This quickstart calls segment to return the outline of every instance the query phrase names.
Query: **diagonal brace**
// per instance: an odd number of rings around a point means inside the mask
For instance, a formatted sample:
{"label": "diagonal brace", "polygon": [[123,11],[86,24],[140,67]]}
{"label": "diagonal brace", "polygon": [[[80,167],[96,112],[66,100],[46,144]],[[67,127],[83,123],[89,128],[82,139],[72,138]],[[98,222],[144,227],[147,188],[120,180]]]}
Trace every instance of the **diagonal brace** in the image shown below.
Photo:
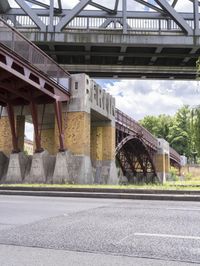
{"label": "diagonal brace", "polygon": [[37,15],[34,10],[30,8],[28,4],[23,0],[15,0],[17,3],[24,11],[33,21],[40,29],[42,31],[46,31],[46,26]]}
{"label": "diagonal brace", "polygon": [[68,24],[69,24],[69,22],[75,18],[77,14],[79,14],[85,7],[86,6],[92,1],[90,0],[83,0],[81,1],[72,9],[70,13],[64,16],[56,26],[55,28],[56,32],[58,32],[62,31],[63,28]]}
{"label": "diagonal brace", "polygon": [[62,102],[56,100],[55,103],[55,111],[57,123],[59,135],[59,143],[60,145],[59,150],[60,152],[65,151],[64,144],[64,135],[63,130],[62,113]]}
{"label": "diagonal brace", "polygon": [[187,23],[182,16],[178,13],[176,11],[166,0],[155,0],[155,2],[165,10],[168,14],[177,24],[181,29],[189,35],[191,35],[193,34],[193,30],[192,29]]}

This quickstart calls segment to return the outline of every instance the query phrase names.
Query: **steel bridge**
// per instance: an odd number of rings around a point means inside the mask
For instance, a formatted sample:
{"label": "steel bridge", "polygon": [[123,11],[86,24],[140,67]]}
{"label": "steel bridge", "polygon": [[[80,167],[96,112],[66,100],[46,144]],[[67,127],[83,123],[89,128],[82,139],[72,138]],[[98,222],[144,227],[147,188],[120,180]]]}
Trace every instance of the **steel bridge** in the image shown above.
{"label": "steel bridge", "polygon": [[[1,0],[0,5],[0,15],[6,20],[20,30],[32,41],[36,44],[56,61],[64,68],[72,73],[86,73],[93,77],[135,78],[184,79],[196,79],[196,62],[200,53],[199,4],[198,0],[155,0],[151,1],[141,0],[113,0],[109,1],[110,7],[92,0],[81,0],[73,7],[66,9],[65,1],[59,0],[49,0],[49,5],[37,0],[14,0],[20,8],[11,8],[7,0]],[[176,6],[183,1],[186,3],[191,3],[191,12],[178,12]]]}
{"label": "steel bridge", "polygon": [[[40,104],[45,104],[54,103],[59,134],[60,151],[64,151],[65,147],[63,136],[62,115],[62,102],[67,102],[70,97],[70,74],[64,70],[48,56],[16,30],[1,19],[0,20],[0,119],[3,106],[7,108],[8,115],[12,136],[13,152],[17,154],[20,150],[18,146],[18,136],[16,130],[16,125],[14,109],[15,106],[21,106],[23,112],[23,106],[29,106],[31,112],[35,136],[36,152],[42,152],[41,141],[41,132],[42,128],[39,127],[37,107]],[[124,175],[129,176],[139,173],[149,179],[148,174],[151,174],[152,181],[155,181],[156,172],[154,158],[158,148],[158,140],[153,135],[140,125],[136,121],[116,108],[115,124],[116,132],[116,158],[122,169]],[[172,164],[180,166],[180,155],[174,150],[170,148],[170,159]]]}
{"label": "steel bridge", "polygon": [[[158,139],[136,121],[132,118],[128,116],[120,110],[116,109],[116,158],[125,176],[126,176],[132,181],[137,181],[132,179],[133,177],[138,178],[145,182],[156,182],[155,178],[157,174],[155,164],[155,155],[158,150]],[[170,147],[169,154],[170,164],[180,169],[180,156],[174,149]]]}

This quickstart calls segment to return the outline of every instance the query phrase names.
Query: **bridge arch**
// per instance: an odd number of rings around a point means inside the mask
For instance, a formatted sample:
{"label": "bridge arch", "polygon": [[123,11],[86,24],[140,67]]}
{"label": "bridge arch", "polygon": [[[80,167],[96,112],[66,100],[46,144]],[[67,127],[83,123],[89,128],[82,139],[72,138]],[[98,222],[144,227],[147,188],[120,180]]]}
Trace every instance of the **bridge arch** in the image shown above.
{"label": "bridge arch", "polygon": [[146,183],[155,182],[157,179],[155,164],[153,157],[156,151],[150,148],[144,143],[143,139],[137,136],[132,136],[130,135],[126,137],[117,145],[115,155],[116,153],[116,158],[117,162],[122,170],[123,173],[127,178],[130,183],[140,183],[144,182]]}

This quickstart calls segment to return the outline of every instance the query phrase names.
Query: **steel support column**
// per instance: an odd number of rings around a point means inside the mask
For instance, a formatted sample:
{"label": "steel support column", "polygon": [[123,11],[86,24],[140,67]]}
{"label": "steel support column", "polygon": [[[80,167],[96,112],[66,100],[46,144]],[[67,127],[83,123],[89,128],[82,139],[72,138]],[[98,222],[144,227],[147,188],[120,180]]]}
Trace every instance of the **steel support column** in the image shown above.
{"label": "steel support column", "polygon": [[60,152],[65,151],[64,144],[64,135],[63,130],[62,113],[62,102],[59,101],[55,101],[55,111],[58,128],[59,136],[59,146],[60,144],[59,150]]}
{"label": "steel support column", "polygon": [[12,142],[13,148],[12,153],[16,153],[20,152],[20,150],[18,146],[18,139],[16,129],[16,125],[15,121],[14,110],[12,105],[9,101],[7,104],[7,111],[10,125],[12,137]]}
{"label": "steel support column", "polygon": [[35,100],[31,100],[30,105],[30,109],[32,117],[33,125],[34,129],[35,141],[36,148],[35,152],[38,153],[42,152],[43,150],[43,148],[41,146],[41,137],[39,133],[39,129],[38,116],[37,107],[34,101]]}

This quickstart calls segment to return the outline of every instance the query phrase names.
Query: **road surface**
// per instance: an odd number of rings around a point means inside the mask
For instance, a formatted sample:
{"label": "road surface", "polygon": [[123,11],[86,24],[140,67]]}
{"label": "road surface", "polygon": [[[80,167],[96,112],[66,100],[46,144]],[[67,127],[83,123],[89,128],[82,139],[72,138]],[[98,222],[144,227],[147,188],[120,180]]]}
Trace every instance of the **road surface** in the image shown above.
{"label": "road surface", "polygon": [[154,266],[161,265],[165,266],[172,265],[196,265],[200,264],[200,203],[196,202],[178,202],[100,199],[74,198],[60,198],[13,196],[0,196],[0,266],[41,266],[45,265],[52,266],[91,266],[132,265],[150,265]]}

